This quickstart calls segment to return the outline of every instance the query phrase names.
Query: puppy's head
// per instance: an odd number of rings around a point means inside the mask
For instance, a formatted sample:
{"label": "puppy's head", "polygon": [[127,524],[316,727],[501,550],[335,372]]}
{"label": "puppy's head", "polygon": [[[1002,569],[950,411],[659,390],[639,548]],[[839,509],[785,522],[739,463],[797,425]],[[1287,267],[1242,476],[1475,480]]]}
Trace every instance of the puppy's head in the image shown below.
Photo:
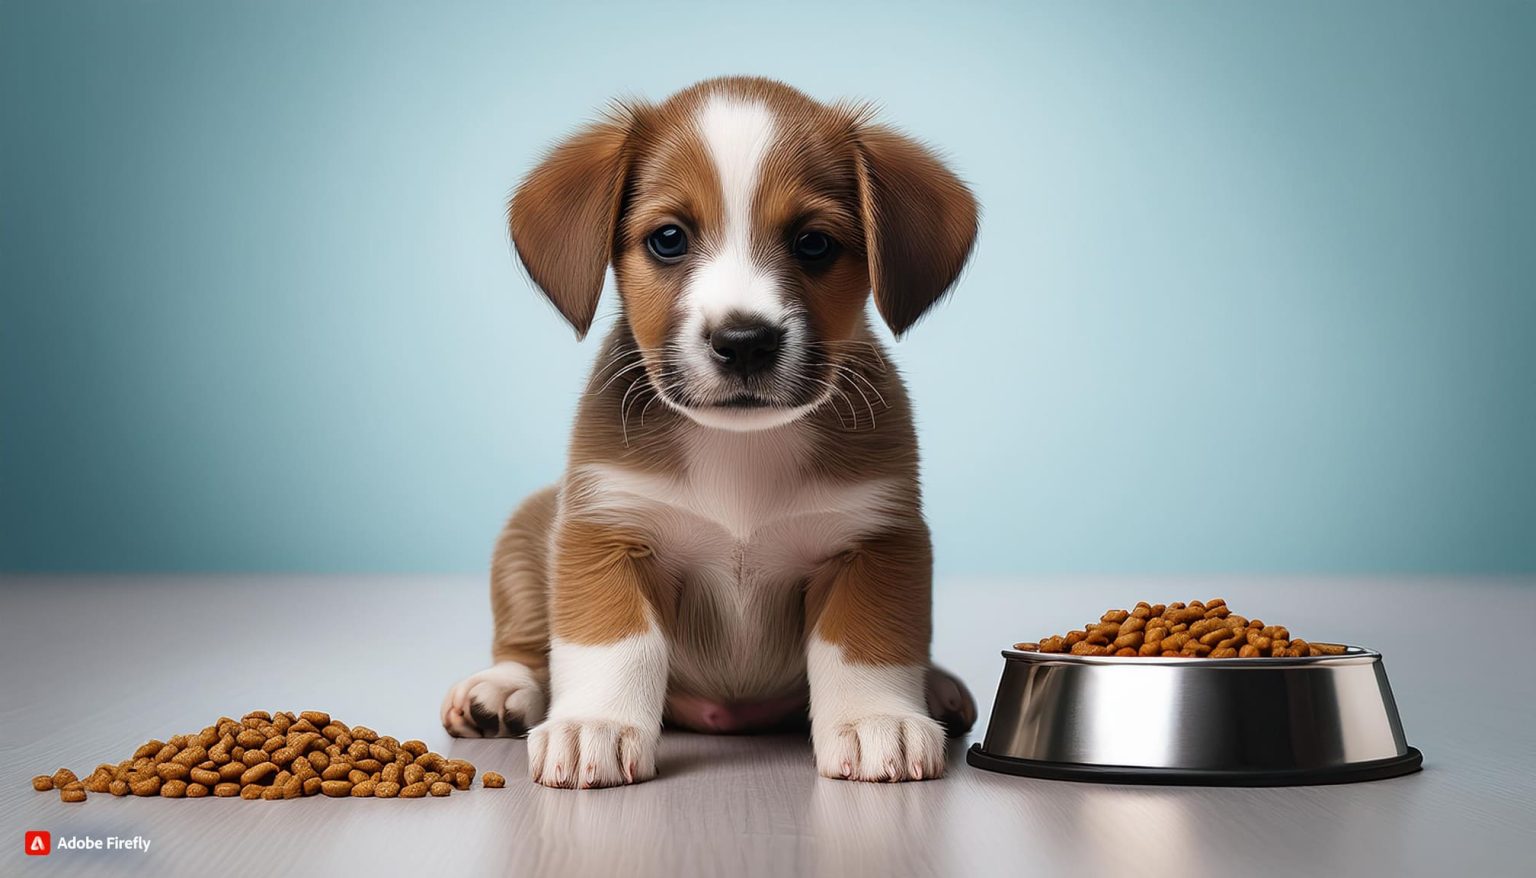
{"label": "puppy's head", "polygon": [[864,109],[821,104],[777,81],[730,77],[703,82],[656,105],[625,104],[557,146],[517,189],[508,212],[515,247],[530,276],[581,336],[591,326],[607,265],[613,265],[623,309],[651,382],[663,401],[704,425],[735,430],[763,429],[792,421],[827,401],[840,360],[848,356],[871,290],[879,313],[897,335],[905,332],[948,290],[966,261],[976,233],[977,207],[969,190],[924,146],[872,122]]}

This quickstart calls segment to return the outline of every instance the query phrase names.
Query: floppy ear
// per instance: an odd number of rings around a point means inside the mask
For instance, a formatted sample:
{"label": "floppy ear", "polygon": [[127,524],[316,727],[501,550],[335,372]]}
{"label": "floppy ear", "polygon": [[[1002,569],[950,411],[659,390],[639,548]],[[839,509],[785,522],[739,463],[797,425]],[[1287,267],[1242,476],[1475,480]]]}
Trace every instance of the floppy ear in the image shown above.
{"label": "floppy ear", "polygon": [[629,118],[617,116],[586,127],[555,147],[519,186],[508,206],[508,219],[515,250],[532,279],[576,331],[579,339],[585,336],[593,321],[612,247],[626,169],[626,150],[630,129]]}
{"label": "floppy ear", "polygon": [[978,208],[972,192],[929,150],[913,140],[885,127],[871,126],[860,129],[858,166],[865,236],[873,298],[881,316],[896,335],[902,335],[950,288],[969,257],[978,227]]}

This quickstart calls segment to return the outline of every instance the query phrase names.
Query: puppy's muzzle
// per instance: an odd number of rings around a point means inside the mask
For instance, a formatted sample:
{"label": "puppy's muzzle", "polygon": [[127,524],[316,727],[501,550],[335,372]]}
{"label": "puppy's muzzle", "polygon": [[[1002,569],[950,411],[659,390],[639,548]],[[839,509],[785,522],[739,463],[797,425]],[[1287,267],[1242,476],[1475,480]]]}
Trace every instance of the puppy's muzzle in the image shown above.
{"label": "puppy's muzzle", "polygon": [[724,372],[744,379],[772,369],[779,359],[779,352],[784,333],[782,329],[759,321],[731,321],[711,330],[708,335],[708,344],[717,366]]}

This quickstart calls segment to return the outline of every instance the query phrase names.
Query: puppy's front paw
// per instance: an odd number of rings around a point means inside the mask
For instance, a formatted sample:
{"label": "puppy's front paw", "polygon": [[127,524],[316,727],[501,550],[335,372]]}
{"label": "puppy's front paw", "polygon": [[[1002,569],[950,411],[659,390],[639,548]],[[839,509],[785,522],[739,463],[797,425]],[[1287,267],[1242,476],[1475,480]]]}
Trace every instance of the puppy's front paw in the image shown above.
{"label": "puppy's front paw", "polygon": [[457,737],[516,737],[543,719],[545,707],[543,687],[528,667],[516,662],[500,662],[457,683],[446,695],[441,708],[441,719],[446,731]]}
{"label": "puppy's front paw", "polygon": [[646,732],[633,725],[603,720],[551,720],[530,731],[528,741],[530,776],[535,782],[551,787],[566,788],[608,787],[636,783],[654,777],[658,731]]}
{"label": "puppy's front paw", "polygon": [[873,715],[830,724],[830,728],[813,728],[813,741],[819,774],[830,778],[866,781],[900,781],[936,778],[944,773],[945,760],[943,728],[931,718],[921,713]]}

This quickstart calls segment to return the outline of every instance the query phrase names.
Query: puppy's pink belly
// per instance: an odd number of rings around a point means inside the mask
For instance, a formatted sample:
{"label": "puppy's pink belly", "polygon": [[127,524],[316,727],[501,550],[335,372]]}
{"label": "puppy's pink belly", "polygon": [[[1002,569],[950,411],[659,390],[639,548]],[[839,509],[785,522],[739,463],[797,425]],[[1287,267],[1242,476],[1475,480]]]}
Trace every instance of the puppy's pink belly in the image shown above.
{"label": "puppy's pink belly", "polygon": [[805,715],[807,704],[804,695],[795,695],[778,698],[744,702],[726,702],[683,693],[670,693],[667,697],[666,718],[675,725],[700,732],[721,733],[759,731],[778,727]]}

